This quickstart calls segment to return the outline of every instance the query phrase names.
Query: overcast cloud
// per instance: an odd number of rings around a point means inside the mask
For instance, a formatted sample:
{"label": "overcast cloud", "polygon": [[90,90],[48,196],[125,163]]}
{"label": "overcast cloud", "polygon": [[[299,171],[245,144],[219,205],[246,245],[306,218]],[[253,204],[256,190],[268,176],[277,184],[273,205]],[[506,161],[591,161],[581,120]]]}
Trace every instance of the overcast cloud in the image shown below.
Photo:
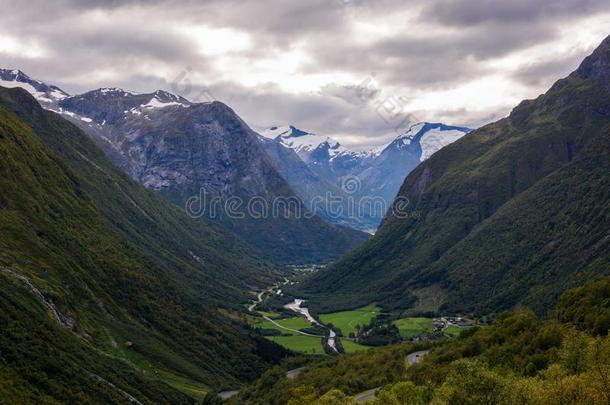
{"label": "overcast cloud", "polygon": [[24,2],[0,0],[0,67],[21,69],[32,77],[58,85],[68,92],[77,93],[100,87],[120,87],[145,93],[162,88],[201,102],[214,97],[232,106],[253,128],[292,124],[306,130],[336,137],[348,146],[363,147],[380,144],[395,136],[408,113],[420,120],[476,127],[508,114],[521,99],[537,97],[557,79],[566,75],[610,33],[610,3],[606,0],[400,0],[306,0],[301,2],[282,0],[210,0],[206,1],[148,0],[115,1],[35,0]]}

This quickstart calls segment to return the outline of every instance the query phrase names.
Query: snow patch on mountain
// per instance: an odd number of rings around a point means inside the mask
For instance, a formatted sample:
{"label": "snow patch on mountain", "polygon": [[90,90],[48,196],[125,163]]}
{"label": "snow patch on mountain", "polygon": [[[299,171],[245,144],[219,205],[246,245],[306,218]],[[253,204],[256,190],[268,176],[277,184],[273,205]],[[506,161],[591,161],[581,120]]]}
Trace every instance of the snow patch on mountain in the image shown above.
{"label": "snow patch on mountain", "polygon": [[8,88],[14,88],[19,87],[24,89],[34,96],[34,97],[38,99],[42,98],[46,98],[45,97],[44,93],[40,92],[39,92],[31,85],[27,83],[19,82],[15,80],[11,81],[4,80],[0,80],[0,86]]}
{"label": "snow patch on mountain", "polygon": [[284,146],[294,150],[300,156],[307,161],[310,154],[317,150],[326,150],[331,160],[342,154],[349,151],[333,138],[303,131],[293,126],[276,126],[260,131],[262,136],[278,141]]}
{"label": "snow patch on mountain", "polygon": [[456,141],[471,131],[470,128],[450,126],[439,123],[435,123],[422,122],[413,125],[403,134],[387,145],[386,150],[395,149],[413,148],[419,145],[421,151],[420,158],[420,162],[422,162],[444,147]]}
{"label": "snow patch on mountain", "polygon": [[70,111],[67,111],[61,108],[56,109],[50,108],[49,109],[49,110],[65,116],[67,116],[90,124],[94,121],[91,118],[79,115]]}
{"label": "snow patch on mountain", "polygon": [[96,91],[98,93],[104,95],[110,94],[113,95],[120,95],[125,96],[134,95],[138,95],[138,93],[133,91],[127,90],[125,90],[121,88],[112,87],[108,87],[106,88],[101,88]]}
{"label": "snow patch on mountain", "polygon": [[140,106],[143,108],[152,109],[159,108],[163,108],[171,106],[177,106],[188,107],[188,105],[175,101],[162,100],[156,95],[147,102],[149,103],[143,104]]}
{"label": "snow patch on mountain", "polygon": [[48,85],[40,81],[31,78],[19,70],[15,69],[11,70],[5,69],[0,69],[0,86],[8,88],[22,88],[28,92],[33,96],[41,103],[47,105],[55,103],[70,96],[67,93],[57,87]]}
{"label": "snow patch on mountain", "polygon": [[456,141],[465,135],[465,132],[458,130],[440,130],[434,129],[425,133],[420,140],[420,145],[422,149],[422,153],[419,160],[422,162],[427,159],[433,154],[444,147]]}

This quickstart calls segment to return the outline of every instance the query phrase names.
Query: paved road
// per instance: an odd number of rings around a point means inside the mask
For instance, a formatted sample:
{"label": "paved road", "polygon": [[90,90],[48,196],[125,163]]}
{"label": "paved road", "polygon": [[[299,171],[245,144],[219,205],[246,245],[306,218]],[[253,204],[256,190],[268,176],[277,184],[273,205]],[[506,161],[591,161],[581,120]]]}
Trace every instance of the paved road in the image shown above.
{"label": "paved road", "polygon": [[238,394],[240,392],[237,390],[234,390],[230,391],[224,391],[219,393],[218,396],[222,401],[225,401],[234,396]]}
{"label": "paved road", "polygon": [[[363,402],[370,399],[374,398],[378,392],[379,392],[380,388],[376,388],[357,395],[354,397],[354,401],[359,402]],[[411,353],[407,356],[407,360],[410,365],[416,364],[420,362],[423,357],[429,353],[429,350],[425,350],[423,351],[419,351]]]}
{"label": "paved road", "polygon": [[[247,307],[250,312],[254,312],[254,310],[258,304],[262,302],[264,294],[269,293],[273,293],[274,290],[279,288],[281,285],[285,285],[289,283],[290,280],[287,278],[285,278],[283,283],[279,283],[274,285],[259,293],[257,297],[257,300],[252,302],[252,304]],[[280,291],[282,290],[277,290],[276,293]]]}
{"label": "paved road", "polygon": [[357,395],[354,397],[354,401],[357,402],[363,402],[370,399],[374,398],[378,392],[379,392],[380,388],[377,388],[373,389]]}
{"label": "paved road", "polygon": [[289,379],[293,379],[297,377],[300,373],[306,369],[308,367],[302,367],[295,369],[291,370],[286,373],[286,377]]}
{"label": "paved road", "polygon": [[411,365],[419,363],[423,357],[429,353],[429,350],[423,350],[425,351],[420,351],[414,352],[408,355],[407,358],[409,365]]}
{"label": "paved road", "polygon": [[270,290],[267,290],[260,292],[257,297],[257,301],[254,301],[248,308],[249,312],[253,312],[255,307],[261,302],[262,302],[262,298],[265,293],[269,291]]}

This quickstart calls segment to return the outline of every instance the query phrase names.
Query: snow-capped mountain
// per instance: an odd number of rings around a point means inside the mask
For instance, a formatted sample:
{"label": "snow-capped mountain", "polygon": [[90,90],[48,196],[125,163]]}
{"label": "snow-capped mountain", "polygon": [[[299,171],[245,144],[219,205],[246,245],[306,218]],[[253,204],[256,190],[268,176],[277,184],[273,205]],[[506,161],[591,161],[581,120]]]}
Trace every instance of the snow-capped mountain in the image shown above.
{"label": "snow-capped mountain", "polygon": [[[219,105],[211,109],[211,103],[192,103],[184,98],[161,90],[143,94],[119,88],[102,88],[72,96],[61,89],[31,78],[19,70],[0,70],[0,87],[22,87],[33,95],[45,108],[59,113],[83,129],[114,162],[131,176],[151,189],[162,192],[189,184],[200,174],[209,188],[229,196],[237,189],[248,189],[254,194],[267,192],[251,179],[248,185],[235,179],[221,178],[222,173],[235,162],[229,155],[233,149],[226,143],[231,131],[222,139],[216,139],[220,129],[208,127],[215,116],[226,118],[232,116],[222,124],[239,126],[244,132],[250,129],[232,112],[227,112]],[[363,230],[375,229],[386,212],[382,210],[358,217],[344,209],[344,215],[329,215],[307,203],[320,194],[326,202],[328,195],[346,197],[342,187],[347,179],[358,178],[358,186],[355,191],[350,189],[348,195],[356,199],[364,197],[382,198],[389,206],[408,173],[438,150],[469,132],[468,128],[450,126],[439,123],[421,123],[415,125],[388,144],[366,151],[355,151],[345,147],[333,138],[301,130],[293,126],[275,126],[258,132],[271,142],[260,142],[259,150],[250,152],[252,160],[262,151],[309,209],[313,210],[329,221]],[[179,133],[205,131],[209,131],[211,144],[205,147],[209,156],[201,156],[205,162],[195,168],[191,167],[197,151],[182,151],[181,147],[192,147],[199,142],[198,138],[184,138],[181,142],[190,141],[192,145],[177,145]],[[175,159],[181,159],[184,152],[185,166],[175,165]],[[244,171],[243,177],[252,179],[251,173]],[[165,154],[178,154],[167,160]],[[236,142],[245,143],[240,137]],[[202,119],[197,114],[208,116]],[[219,155],[212,155],[217,150]]]}
{"label": "snow-capped mountain", "polygon": [[440,123],[430,123],[425,122],[418,123],[410,127],[408,131],[398,137],[389,144],[382,148],[380,154],[392,149],[399,150],[410,149],[414,149],[419,152],[419,160],[424,161],[437,151],[460,138],[472,130],[470,128],[451,126]]}
{"label": "snow-capped mountain", "polygon": [[53,105],[59,101],[69,97],[69,94],[57,87],[48,85],[40,81],[31,78],[20,70],[0,69],[0,86],[8,88],[20,87],[26,90],[31,94],[45,107]]}
{"label": "snow-capped mountain", "polygon": [[[364,233],[327,223],[318,216],[306,215],[307,209],[286,180],[280,174],[260,143],[258,136],[230,107],[220,102],[192,103],[184,98],[161,90],[142,94],[114,87],[97,89],[78,95],[71,96],[57,88],[32,79],[18,71],[4,71],[3,80],[10,87],[22,87],[36,97],[44,108],[58,113],[82,129],[107,155],[115,164],[146,187],[163,195],[183,208],[187,205],[192,216],[204,216],[231,230],[260,251],[278,261],[294,264],[326,262],[336,258],[368,238]],[[260,202],[263,198],[268,212],[255,211],[248,203],[255,199]],[[276,201],[291,201],[288,206],[274,205]],[[230,206],[224,203],[230,199],[239,203]]]}
{"label": "snow-capped mountain", "polygon": [[425,122],[415,124],[383,148],[370,165],[360,172],[355,174],[363,185],[363,189],[370,196],[380,197],[389,202],[393,201],[407,175],[422,162],[444,147],[454,142],[471,131],[471,129],[463,127],[446,125],[441,123],[433,123]]}
{"label": "snow-capped mountain", "polygon": [[[326,184],[332,184],[333,190],[327,190],[336,196],[336,190],[348,179],[357,178],[357,190],[350,193],[355,198],[380,198],[387,202],[386,207],[389,207],[406,176],[421,162],[427,159],[439,150],[470,132],[470,128],[434,123],[423,122],[411,126],[409,130],[397,137],[390,143],[364,151],[356,151],[348,149],[332,138],[311,133],[292,126],[275,126],[260,132],[264,137],[272,140],[286,148],[292,149],[303,161],[314,175]],[[365,219],[361,218],[357,228],[367,230],[376,228],[385,213],[383,210],[377,210]],[[284,176],[298,193],[307,195],[307,191],[303,189],[303,182],[291,182],[294,173],[282,173],[285,163],[276,161],[282,157],[275,154],[276,165]],[[353,223],[355,218],[337,218],[336,223]],[[311,175],[307,190],[325,188],[320,183],[317,187],[311,186]]]}
{"label": "snow-capped mountain", "polygon": [[193,105],[188,100],[159,89],[153,93],[141,94],[118,88],[100,88],[83,94],[63,99],[58,104],[59,112],[63,113],[67,111],[89,119],[94,123],[100,125],[104,124],[112,125],[131,116],[139,116],[146,117],[151,113],[170,107],[187,107]]}
{"label": "snow-capped mountain", "polygon": [[275,139],[283,145],[293,150],[308,164],[314,155],[314,157],[322,151],[327,154],[329,160],[348,150],[341,146],[339,142],[329,137],[320,136],[313,133],[303,131],[293,126],[283,126],[281,127],[272,127],[261,132],[264,137]]}

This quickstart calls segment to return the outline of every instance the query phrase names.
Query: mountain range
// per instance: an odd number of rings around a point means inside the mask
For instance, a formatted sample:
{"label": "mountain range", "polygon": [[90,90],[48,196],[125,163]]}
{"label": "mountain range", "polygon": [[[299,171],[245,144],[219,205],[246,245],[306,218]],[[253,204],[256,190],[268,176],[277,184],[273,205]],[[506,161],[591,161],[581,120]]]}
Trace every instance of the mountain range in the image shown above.
{"label": "mountain range", "polygon": [[[0,69],[0,78],[5,87],[24,87],[46,108],[61,114],[84,130],[111,159],[115,164],[148,188],[161,193],[181,206],[202,196],[202,189],[209,200],[238,198],[245,205],[254,198],[263,198],[270,208],[273,201],[300,197],[295,210],[302,214],[309,210],[329,223],[362,231],[375,232],[407,174],[436,151],[466,134],[471,129],[436,123],[416,123],[390,143],[365,151],[350,150],[331,138],[303,131],[293,126],[271,127],[256,134],[228,107],[220,102],[192,103],[186,99],[161,90],[143,94],[117,88],[102,88],[73,96],[59,88],[31,78],[19,70]],[[344,228],[329,226],[316,218],[292,218],[289,212],[278,217],[252,218],[243,206],[237,216],[245,215],[249,220],[230,218],[221,205],[212,215],[202,210],[197,213],[213,217],[267,255],[283,262],[325,262],[336,258],[364,240],[365,236]],[[260,230],[273,229],[275,236]],[[319,243],[323,240],[333,240],[334,244]],[[321,235],[303,239],[300,235]],[[173,123],[177,121],[183,124],[178,129]],[[254,144],[254,137],[260,141],[260,146]],[[292,232],[296,224],[300,231]]]}
{"label": "mountain range", "polygon": [[526,305],[541,313],[551,308],[563,290],[610,272],[610,36],[586,59],[575,72],[554,84],[547,93],[518,105],[508,117],[474,131],[437,152],[410,173],[401,187],[396,202],[371,240],[307,281],[297,293],[313,300],[321,311],[377,302],[388,308],[409,308],[413,311],[471,314],[479,316]]}
{"label": "mountain range", "polygon": [[[391,142],[366,151],[355,151],[344,147],[336,140],[304,131],[292,126],[272,127],[262,131],[260,139],[276,167],[310,209],[329,221],[368,231],[374,231],[390,206],[407,174],[423,161],[445,146],[455,141],[472,130],[468,128],[425,122],[414,124]],[[328,196],[335,198],[343,204],[333,209]],[[349,209],[348,200],[362,210]],[[300,158],[301,162],[296,162],[295,154]],[[289,148],[294,154],[284,150]],[[325,197],[322,204],[320,196]]]}
{"label": "mountain range", "polygon": [[285,180],[278,172],[258,140],[258,135],[246,125],[232,109],[220,102],[194,103],[164,91],[142,94],[115,88],[103,88],[72,96],[57,88],[32,79],[20,71],[0,70],[0,78],[10,87],[23,87],[34,95],[43,106],[62,115],[86,132],[116,165],[147,188],[164,196],[178,205],[186,208],[193,217],[205,217],[213,220],[230,230],[267,256],[278,262],[291,264],[324,263],[336,258],[365,240],[368,235],[359,231],[329,223],[310,213]]}

